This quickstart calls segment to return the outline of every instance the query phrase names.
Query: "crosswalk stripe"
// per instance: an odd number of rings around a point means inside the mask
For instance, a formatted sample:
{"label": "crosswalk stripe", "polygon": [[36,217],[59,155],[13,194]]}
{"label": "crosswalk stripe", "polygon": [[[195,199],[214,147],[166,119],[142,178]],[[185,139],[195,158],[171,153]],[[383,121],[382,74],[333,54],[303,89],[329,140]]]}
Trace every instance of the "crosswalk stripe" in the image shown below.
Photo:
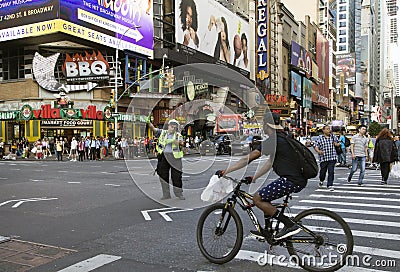
{"label": "crosswalk stripe", "polygon": [[[362,210],[350,209],[330,208],[330,207],[326,209],[328,209],[334,212],[336,212],[341,213],[339,212],[346,213],[363,214],[363,215],[367,214],[372,215],[391,216],[393,216],[400,217],[400,213],[388,212],[380,211]],[[300,206],[296,205],[296,206],[291,207],[291,209],[302,210],[312,209],[316,207],[308,206]]]}
{"label": "crosswalk stripe", "polygon": [[82,261],[58,271],[59,272],[88,272],[98,268],[107,264],[118,260],[122,258],[119,256],[107,255],[105,254],[101,254],[86,260]]}
{"label": "crosswalk stripe", "polygon": [[345,202],[326,201],[314,200],[301,200],[298,202],[306,203],[325,204],[337,205],[350,206],[370,207],[382,208],[393,209],[400,209],[400,206],[389,205],[373,204],[363,203]]}
{"label": "crosswalk stripe", "polygon": [[385,249],[374,248],[358,246],[354,246],[354,251],[365,254],[379,256],[383,257],[400,259],[400,252],[398,251],[389,250]]}
{"label": "crosswalk stripe", "polygon": [[340,199],[345,199],[360,200],[379,201],[398,202],[400,202],[400,199],[398,198],[384,198],[366,197],[348,196],[333,195],[311,194],[310,197],[321,198]]}
{"label": "crosswalk stripe", "polygon": [[333,186],[336,188],[342,189],[359,190],[364,190],[381,191],[391,191],[400,192],[400,189],[392,188],[382,188],[384,187],[377,188],[371,187],[361,186],[354,184],[353,185],[343,186]]}
{"label": "crosswalk stripe", "polygon": [[[400,223],[396,222],[386,221],[370,220],[362,219],[349,218],[343,217],[343,220],[347,223],[357,224],[368,225],[373,225],[391,227],[399,227],[400,229]],[[313,216],[311,219],[311,217],[308,219],[316,220],[333,221],[333,220],[327,217],[317,216]],[[290,215],[294,216],[298,215],[293,213]]]}
{"label": "crosswalk stripe", "polygon": [[[400,242],[400,235],[396,234],[387,233],[383,233],[364,231],[356,230],[352,230],[352,232],[353,236],[362,237],[366,237],[379,239],[394,240],[399,240]],[[343,230],[341,229],[334,228],[330,227],[314,226],[303,225],[313,231],[328,233],[337,234],[344,234]]]}
{"label": "crosswalk stripe", "polygon": [[[372,195],[389,196],[400,196],[400,194],[396,193],[387,193],[377,192],[359,191],[341,190],[337,190],[335,189],[334,193],[338,193],[355,194]],[[326,192],[326,189],[318,189],[314,191],[321,192]]]}
{"label": "crosswalk stripe", "polygon": [[[388,188],[400,188],[400,185],[393,185],[391,184],[383,185],[379,183],[380,184],[372,184],[368,183],[369,180],[367,179],[365,179],[363,180],[365,187],[371,187]],[[356,181],[358,180],[352,180],[352,183],[335,183],[336,186],[336,184],[339,185],[355,185],[354,183],[358,182]],[[343,180],[348,180],[344,178],[343,178]],[[339,179],[341,179],[340,177]]]}
{"label": "crosswalk stripe", "polygon": [[[293,268],[298,269],[302,269],[297,265],[295,265],[291,262],[285,261],[281,262],[279,256],[269,253],[268,254],[260,252],[251,251],[245,250],[240,250],[234,259],[238,259],[252,261],[256,262],[261,258],[261,261],[265,262],[266,265],[271,265],[269,264],[275,265]],[[357,267],[356,271],[365,272],[382,272],[382,270],[377,270],[369,268]],[[355,270],[353,266],[345,266],[340,269],[341,272],[354,272]],[[264,260],[265,257],[269,258],[267,259],[269,260]]]}

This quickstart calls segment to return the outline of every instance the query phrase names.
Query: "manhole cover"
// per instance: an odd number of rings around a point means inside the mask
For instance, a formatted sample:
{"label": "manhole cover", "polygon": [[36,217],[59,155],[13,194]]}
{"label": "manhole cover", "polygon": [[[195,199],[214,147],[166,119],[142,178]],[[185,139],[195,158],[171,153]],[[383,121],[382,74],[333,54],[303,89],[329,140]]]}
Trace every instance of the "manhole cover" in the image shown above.
{"label": "manhole cover", "polygon": [[8,240],[4,240],[4,242],[0,243],[0,271],[6,271],[21,272],[26,271],[33,268],[50,262],[56,259],[61,258],[76,251],[63,248],[40,244],[17,240],[8,238]]}

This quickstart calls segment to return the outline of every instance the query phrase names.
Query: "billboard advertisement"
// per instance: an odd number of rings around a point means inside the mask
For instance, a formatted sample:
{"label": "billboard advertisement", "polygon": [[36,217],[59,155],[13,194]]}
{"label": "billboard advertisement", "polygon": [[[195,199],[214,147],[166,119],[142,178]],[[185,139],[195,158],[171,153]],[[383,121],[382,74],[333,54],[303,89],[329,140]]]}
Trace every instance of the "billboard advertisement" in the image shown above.
{"label": "billboard advertisement", "polygon": [[[60,19],[73,24],[68,24],[66,31],[70,34],[108,46],[121,49],[126,49],[141,53],[145,55],[152,56],[153,48],[153,13],[152,6],[153,1],[117,1],[95,0],[60,0]],[[81,29],[81,34],[76,32]]]}
{"label": "billboard advertisement", "polygon": [[308,78],[303,78],[303,107],[311,109],[312,107],[312,81],[307,79]]}
{"label": "billboard advertisement", "polygon": [[49,20],[57,18],[57,15],[59,11],[59,0],[49,0],[35,1],[31,0],[25,1],[10,1],[0,1],[0,29],[4,29],[11,28],[23,25],[31,24]]}
{"label": "billboard advertisement", "polygon": [[303,47],[296,43],[296,42],[292,41],[291,44],[291,51],[292,49],[291,56],[291,65],[292,65],[301,69],[305,71],[306,73],[307,78],[309,78],[312,74],[312,58],[309,52]]}
{"label": "billboard advertisement", "polygon": [[134,1],[77,0],[51,0],[35,1],[31,0],[19,1],[13,1],[0,1],[0,42],[10,40],[37,36],[49,34],[57,32],[61,32],[107,46],[122,49],[126,49],[149,56],[153,56],[153,20],[152,1],[146,1],[142,0]]}
{"label": "billboard advertisement", "polygon": [[176,8],[175,23],[176,29],[175,34],[176,42],[199,51],[208,55],[212,56],[218,60],[225,62],[249,71],[250,67],[248,43],[250,38],[250,28],[249,23],[237,16],[214,0],[175,0],[175,10]]}
{"label": "billboard advertisement", "polygon": [[302,92],[302,79],[300,75],[292,71],[291,72],[291,95],[295,96],[299,98],[301,98]]}
{"label": "billboard advertisement", "polygon": [[319,67],[318,72],[318,77],[323,81],[318,84],[319,103],[325,106],[329,106],[326,102],[329,97],[329,59],[329,41],[325,38],[320,30],[317,30],[316,49],[316,59],[318,67]]}
{"label": "billboard advertisement", "polygon": [[[336,57],[336,61],[337,63],[336,68],[337,74],[337,78],[340,78],[340,76],[343,76],[346,84],[351,84],[349,85],[355,84],[355,74],[356,70],[355,63],[355,53],[348,53],[346,54],[338,54]],[[339,83],[338,88],[340,85]]]}

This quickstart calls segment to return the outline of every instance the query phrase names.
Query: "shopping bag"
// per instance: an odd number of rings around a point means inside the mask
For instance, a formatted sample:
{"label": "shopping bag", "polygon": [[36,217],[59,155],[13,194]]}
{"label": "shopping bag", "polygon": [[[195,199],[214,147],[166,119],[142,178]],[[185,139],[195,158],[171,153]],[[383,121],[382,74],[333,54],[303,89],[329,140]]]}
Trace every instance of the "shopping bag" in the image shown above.
{"label": "shopping bag", "polygon": [[395,162],[392,167],[390,174],[393,178],[400,178],[400,162]]}
{"label": "shopping bag", "polygon": [[201,195],[201,200],[208,202],[214,202],[218,201],[222,199],[228,194],[233,191],[233,186],[232,181],[225,179],[220,179],[217,175],[213,175],[211,178],[209,183]]}
{"label": "shopping bag", "polygon": [[38,151],[37,150],[36,146],[32,148],[31,152],[34,154]]}

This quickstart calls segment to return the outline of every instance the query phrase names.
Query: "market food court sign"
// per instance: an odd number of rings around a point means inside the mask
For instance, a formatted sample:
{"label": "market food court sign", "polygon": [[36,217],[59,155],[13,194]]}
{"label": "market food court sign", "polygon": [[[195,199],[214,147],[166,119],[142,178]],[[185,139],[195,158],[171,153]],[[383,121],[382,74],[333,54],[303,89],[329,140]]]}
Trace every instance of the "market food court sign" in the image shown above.
{"label": "market food court sign", "polygon": [[89,127],[93,126],[93,120],[41,120],[41,126],[45,127],[47,126],[51,126],[51,127],[55,126],[60,127]]}

